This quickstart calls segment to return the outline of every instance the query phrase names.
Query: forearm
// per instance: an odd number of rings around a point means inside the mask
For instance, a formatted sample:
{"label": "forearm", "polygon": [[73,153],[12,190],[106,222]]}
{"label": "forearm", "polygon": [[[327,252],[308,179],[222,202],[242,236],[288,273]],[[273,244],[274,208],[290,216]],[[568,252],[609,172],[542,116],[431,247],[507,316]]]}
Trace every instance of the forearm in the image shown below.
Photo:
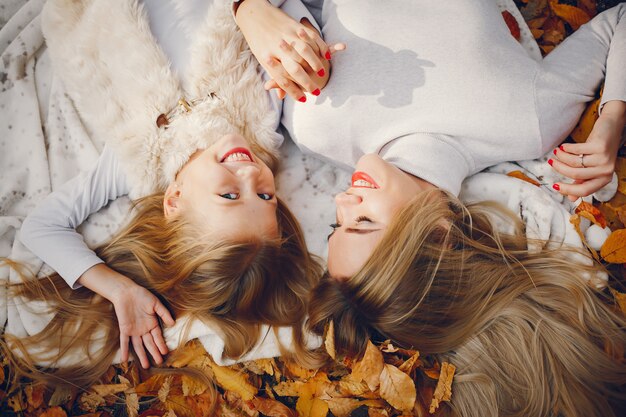
{"label": "forearm", "polygon": [[612,100],[605,103],[600,117],[610,118],[614,120],[622,125],[626,125],[626,102],[619,100]]}
{"label": "forearm", "polygon": [[79,278],[77,283],[89,289],[105,298],[113,303],[131,288],[136,285],[132,280],[117,272],[110,268],[106,264],[102,263],[93,266],[83,273]]}

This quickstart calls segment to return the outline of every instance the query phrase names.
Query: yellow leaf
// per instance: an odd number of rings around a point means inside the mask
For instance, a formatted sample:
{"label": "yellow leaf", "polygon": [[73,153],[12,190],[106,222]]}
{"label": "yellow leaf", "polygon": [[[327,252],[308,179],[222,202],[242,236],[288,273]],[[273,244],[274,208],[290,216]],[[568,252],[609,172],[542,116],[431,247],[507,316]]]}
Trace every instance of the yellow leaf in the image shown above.
{"label": "yellow leaf", "polygon": [[380,396],[396,409],[403,411],[409,411],[413,409],[416,399],[416,391],[414,382],[410,377],[392,365],[385,364],[380,376]]}
{"label": "yellow leaf", "polygon": [[141,396],[155,396],[160,389],[164,384],[167,379],[171,379],[171,377],[163,374],[157,374],[153,375],[145,381],[135,387],[132,391]]}
{"label": "yellow leaf", "polygon": [[121,383],[119,384],[93,385],[90,390],[99,395],[105,397],[109,395],[113,395],[124,391],[130,388],[130,384],[126,383]]}
{"label": "yellow leaf", "polygon": [[400,365],[398,369],[408,375],[410,375],[413,370],[418,367],[422,364],[418,357],[420,356],[419,352],[417,352],[413,355],[402,364]]}
{"label": "yellow leaf", "polygon": [[103,397],[95,393],[92,392],[88,392],[81,395],[78,400],[80,410],[91,412],[96,412],[97,408],[106,404],[106,403]]}
{"label": "yellow leaf", "polygon": [[166,362],[166,365],[175,368],[180,368],[188,365],[193,362],[199,360],[197,359],[208,355],[206,351],[200,342],[195,339],[171,352]]}
{"label": "yellow leaf", "polygon": [[256,410],[265,416],[272,417],[297,417],[296,412],[280,402],[272,399],[262,398],[255,397],[252,401]]}
{"label": "yellow leaf", "polygon": [[361,405],[361,401],[357,399],[353,398],[332,398],[326,401],[330,410],[335,417],[347,417],[357,408]]}
{"label": "yellow leaf", "polygon": [[535,180],[529,177],[521,171],[517,170],[507,173],[507,176],[513,177],[529,183],[539,187],[541,184]]}
{"label": "yellow leaf", "polygon": [[578,143],[585,143],[598,117],[598,113],[599,109],[600,99],[598,98],[588,104],[579,121],[575,129],[571,132],[570,136]]}
{"label": "yellow leaf", "polygon": [[274,376],[276,371],[276,365],[274,359],[270,358],[271,359],[261,359],[244,362],[242,364],[246,369],[258,375],[268,374],[269,375]]}
{"label": "yellow leaf", "polygon": [[381,409],[369,408],[368,411],[368,416],[371,417],[389,417],[389,413],[385,409]]}
{"label": "yellow leaf", "polygon": [[362,359],[354,365],[351,375],[351,378],[356,381],[365,381],[371,391],[375,391],[380,382],[380,375],[383,369],[384,361],[382,354],[369,340],[368,342],[366,351]]}
{"label": "yellow leaf", "polygon": [[622,313],[626,314],[626,294],[622,293],[619,292],[613,289],[610,289]]}
{"label": "yellow leaf", "polygon": [[315,375],[316,371],[314,370],[307,369],[303,367],[291,360],[283,360],[283,364],[285,365],[286,374],[291,377],[306,380]]}
{"label": "yellow leaf", "polygon": [[337,394],[341,396],[352,396],[359,397],[366,393],[369,389],[366,383],[362,381],[352,381],[348,379],[344,379],[338,382],[337,389]]}
{"label": "yellow leaf", "polygon": [[334,336],[334,324],[333,320],[331,320],[326,331],[326,334],[324,342],[326,351],[330,357],[334,360],[336,359],[335,343]]}
{"label": "yellow leaf", "polygon": [[601,248],[600,255],[606,262],[613,263],[626,263],[626,229],[621,229],[612,232],[604,243]]}
{"label": "yellow leaf", "polygon": [[329,410],[328,404],[324,401],[313,396],[312,386],[305,385],[302,390],[301,394],[296,403],[296,410],[300,417],[326,417]]}
{"label": "yellow leaf", "polygon": [[250,400],[257,394],[258,389],[249,382],[246,374],[227,367],[220,366],[211,361],[210,364],[215,376],[218,385],[222,387],[223,389],[232,391],[240,395],[240,396],[245,402]]}
{"label": "yellow leaf", "polygon": [[8,400],[8,405],[12,408],[14,412],[18,413],[27,409],[27,405],[24,397],[24,393],[22,391],[18,391],[15,395],[11,396]]}
{"label": "yellow leaf", "polygon": [[40,416],[41,417],[67,417],[67,414],[63,408],[56,406],[51,408],[50,408],[43,412]]}
{"label": "yellow leaf", "polygon": [[584,201],[582,201],[575,210],[575,213],[579,214],[584,217],[590,220],[594,224],[598,225],[603,228],[607,227],[607,222],[604,216],[600,210],[591,204]]}
{"label": "yellow leaf", "polygon": [[537,39],[538,39],[543,35],[544,31],[544,30],[539,29],[531,28],[531,32],[534,38]]}
{"label": "yellow leaf", "polygon": [[183,395],[184,397],[199,395],[203,393],[207,390],[208,386],[204,382],[192,377],[186,375],[182,375],[181,380],[182,378],[182,385]]}
{"label": "yellow leaf", "polygon": [[305,383],[301,381],[285,381],[280,383],[273,387],[275,393],[280,396],[299,396],[302,389],[305,385]]}
{"label": "yellow leaf", "polygon": [[589,21],[590,19],[589,15],[584,11],[577,7],[565,4],[559,4],[557,0],[550,0],[550,6],[554,13],[558,16],[564,20],[571,26],[573,30],[577,30],[581,26]]}
{"label": "yellow leaf", "polygon": [[128,417],[138,417],[139,407],[138,395],[134,393],[129,393],[131,394],[126,394],[126,405],[127,413]]}
{"label": "yellow leaf", "polygon": [[157,396],[159,400],[160,401],[165,404],[169,395],[171,387],[172,377],[168,376],[163,383],[159,389],[158,388]]}
{"label": "yellow leaf", "polygon": [[437,384],[431,403],[429,412],[432,414],[438,409],[441,402],[444,401],[450,401],[452,393],[452,384],[454,375],[456,368],[455,366],[447,362],[443,362],[441,368],[440,377]]}

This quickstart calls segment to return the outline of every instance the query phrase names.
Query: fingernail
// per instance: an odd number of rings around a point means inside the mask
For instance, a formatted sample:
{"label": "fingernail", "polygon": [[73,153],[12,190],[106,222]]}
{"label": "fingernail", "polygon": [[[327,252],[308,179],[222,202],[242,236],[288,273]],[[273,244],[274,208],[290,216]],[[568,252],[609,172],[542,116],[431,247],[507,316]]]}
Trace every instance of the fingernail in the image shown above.
{"label": "fingernail", "polygon": [[311,92],[311,94],[315,96],[319,96],[321,92],[320,89],[317,89]]}
{"label": "fingernail", "polygon": [[553,160],[551,159],[549,159],[548,162],[551,167],[553,164]]}
{"label": "fingernail", "polygon": [[559,184],[553,184],[553,189],[557,190],[555,191],[560,191],[560,188]]}
{"label": "fingernail", "polygon": [[325,55],[325,57],[328,61],[329,60],[331,59],[331,55],[329,51],[327,51]]}
{"label": "fingernail", "polygon": [[554,155],[558,154],[557,153],[557,149],[554,149],[553,152]]}
{"label": "fingernail", "polygon": [[298,101],[303,103],[306,102],[306,98],[307,97],[303,96],[299,98]]}
{"label": "fingernail", "polygon": [[320,69],[317,73],[319,77],[323,77],[325,75],[325,71],[322,67],[322,69]]}
{"label": "fingernail", "polygon": [[564,151],[564,147],[561,145],[560,144],[559,149],[562,151]]}

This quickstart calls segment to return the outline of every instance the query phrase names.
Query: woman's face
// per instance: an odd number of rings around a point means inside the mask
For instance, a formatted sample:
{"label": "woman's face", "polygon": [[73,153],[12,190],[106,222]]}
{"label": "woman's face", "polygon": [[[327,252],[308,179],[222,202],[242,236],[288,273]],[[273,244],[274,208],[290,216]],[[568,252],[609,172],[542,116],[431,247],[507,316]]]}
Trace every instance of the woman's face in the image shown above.
{"label": "woman's face", "polygon": [[349,277],[357,273],[367,260],[397,213],[418,193],[435,187],[429,183],[404,172],[383,160],[377,154],[368,154],[360,158],[353,173],[351,187],[335,197],[336,207],[336,226],[329,239],[328,269],[331,276],[340,279]]}
{"label": "woman's face", "polygon": [[220,237],[238,240],[253,236],[275,237],[279,234],[276,215],[277,201],[273,174],[266,164],[252,152],[246,140],[238,134],[230,134],[223,137],[210,147],[196,152],[178,173],[174,183],[170,184],[165,194],[164,207],[166,217],[179,215],[193,209],[192,215],[199,216],[203,226],[212,232],[219,233]]}

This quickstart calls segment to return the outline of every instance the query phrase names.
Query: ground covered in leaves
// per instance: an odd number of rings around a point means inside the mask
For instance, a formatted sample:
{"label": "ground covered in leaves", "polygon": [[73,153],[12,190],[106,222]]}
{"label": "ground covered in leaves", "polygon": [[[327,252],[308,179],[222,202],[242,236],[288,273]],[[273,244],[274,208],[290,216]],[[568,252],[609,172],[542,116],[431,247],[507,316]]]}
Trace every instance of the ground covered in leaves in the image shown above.
{"label": "ground covered in leaves", "polygon": [[[164,372],[145,371],[134,365],[111,366],[97,385],[72,389],[25,383],[20,389],[9,391],[5,377],[10,371],[6,365],[0,368],[0,416],[49,417],[82,416],[86,417],[149,416],[184,417],[216,415],[227,416],[301,416],[322,417],[331,414],[336,417],[361,416],[372,417],[406,415],[424,416],[434,414],[450,400],[453,390],[454,365],[438,362],[413,350],[400,349],[387,342],[377,346],[369,343],[365,356],[357,362],[347,358],[335,358],[332,336],[326,339],[325,348],[329,355],[337,360],[317,371],[304,369],[293,362],[279,358],[253,361],[229,367],[218,366],[197,342],[191,342],[169,355]],[[515,0],[528,24],[544,55],[599,12],[618,3],[614,1],[570,0]],[[575,225],[584,219],[596,224],[609,226],[614,231],[599,252],[589,248],[597,260],[607,265],[617,278],[611,282],[626,281],[626,151],[622,148],[616,169],[619,179],[618,193],[611,201],[594,205],[583,203],[571,219]],[[595,100],[588,108],[569,140],[585,141],[597,116],[599,100]],[[520,29],[511,13],[504,12],[503,16],[513,36],[519,39]],[[618,306],[626,313],[626,295],[611,289]],[[522,174],[510,173],[522,180],[530,180]]]}

